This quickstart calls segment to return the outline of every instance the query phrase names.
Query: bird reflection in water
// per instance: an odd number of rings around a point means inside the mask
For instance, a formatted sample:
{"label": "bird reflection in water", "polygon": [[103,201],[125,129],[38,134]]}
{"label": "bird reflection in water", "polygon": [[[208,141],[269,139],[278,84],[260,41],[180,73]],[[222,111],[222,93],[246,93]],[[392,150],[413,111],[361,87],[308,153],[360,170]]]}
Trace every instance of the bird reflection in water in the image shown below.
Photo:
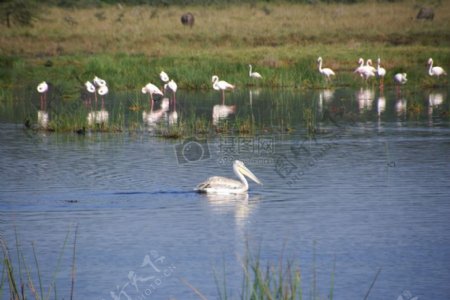
{"label": "bird reflection in water", "polygon": [[166,116],[168,111],[169,111],[169,102],[170,102],[168,98],[163,98],[161,101],[160,109],[154,110],[153,100],[150,111],[143,111],[143,123],[149,126],[152,126],[158,123],[162,118]]}
{"label": "bird reflection in water", "polygon": [[37,113],[37,122],[39,127],[43,129],[47,129],[48,127],[49,119],[49,115],[47,109],[47,94],[49,89],[49,85],[44,81],[37,86],[37,91],[39,92],[40,96],[40,108]]}
{"label": "bird reflection in water", "polygon": [[217,126],[220,122],[222,120],[223,120],[227,119],[230,115],[235,113],[236,111],[236,105],[227,105],[221,104],[223,105],[214,105],[213,108],[212,115],[213,125]]}
{"label": "bird reflection in water", "polygon": [[428,99],[428,111],[429,125],[432,125],[433,123],[433,112],[434,108],[437,108],[443,104],[444,100],[444,95],[441,93],[430,93]]}
{"label": "bird reflection in water", "polygon": [[358,105],[360,113],[371,110],[374,98],[374,94],[373,90],[369,89],[365,89],[361,88],[359,92],[357,94]]}
{"label": "bird reflection in water", "polygon": [[233,213],[235,220],[237,226],[241,228],[245,226],[248,222],[248,219],[251,213],[256,207],[260,200],[260,195],[253,195],[249,196],[248,192],[243,194],[204,194],[208,201],[209,206],[214,213],[222,214]]}

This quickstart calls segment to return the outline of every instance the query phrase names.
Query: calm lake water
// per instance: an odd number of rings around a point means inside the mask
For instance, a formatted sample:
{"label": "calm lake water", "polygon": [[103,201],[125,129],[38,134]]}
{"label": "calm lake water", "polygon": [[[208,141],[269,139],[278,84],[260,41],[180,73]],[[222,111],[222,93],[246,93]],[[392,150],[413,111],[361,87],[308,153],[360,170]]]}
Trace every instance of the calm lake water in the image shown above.
{"label": "calm lake water", "polygon": [[[24,129],[23,119],[30,116],[33,124],[38,122],[39,95],[27,95],[23,105],[10,104],[0,107],[0,235],[8,244],[13,261],[18,267],[16,237],[25,262],[36,279],[33,245],[39,265],[45,295],[57,268],[56,283],[57,299],[69,299],[75,230],[77,234],[75,259],[76,271],[74,298],[82,299],[200,299],[189,285],[194,287],[209,299],[218,299],[218,287],[228,289],[228,298],[239,299],[242,282],[242,263],[247,253],[260,258],[262,265],[278,265],[279,260],[290,260],[301,269],[303,299],[327,299],[334,280],[333,299],[363,299],[370,289],[369,299],[450,299],[450,131],[448,90],[414,91],[399,93],[392,91],[338,89],[306,91],[263,90],[239,90],[226,95],[225,107],[213,107],[221,103],[219,94],[211,92],[198,93],[179,91],[175,111],[172,105],[161,113],[159,101],[148,115],[127,110],[137,93],[110,95],[105,100],[105,111],[109,112],[109,122],[120,119],[138,129],[117,133],[51,133],[40,130]],[[249,195],[231,197],[199,195],[191,191],[198,183],[212,175],[235,177],[230,167],[233,159],[242,159],[265,185],[259,186],[251,182]],[[254,135],[239,134],[235,131],[177,140],[160,138],[154,133],[157,128],[192,118],[204,118],[218,127],[250,120],[258,128]],[[148,103],[142,98],[141,104],[148,110]]]}

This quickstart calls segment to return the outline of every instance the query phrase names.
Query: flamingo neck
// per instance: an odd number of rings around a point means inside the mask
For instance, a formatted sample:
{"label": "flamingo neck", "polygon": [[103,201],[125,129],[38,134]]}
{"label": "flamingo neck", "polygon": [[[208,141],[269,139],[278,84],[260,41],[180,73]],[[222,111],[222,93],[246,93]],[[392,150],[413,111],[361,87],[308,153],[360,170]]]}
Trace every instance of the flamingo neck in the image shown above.
{"label": "flamingo neck", "polygon": [[319,72],[322,72],[322,60],[319,60]]}
{"label": "flamingo neck", "polygon": [[429,68],[429,75],[433,75],[432,69],[433,67],[433,61],[430,61]]}
{"label": "flamingo neck", "polygon": [[249,73],[250,77],[252,73],[252,67],[253,66],[249,65]]}

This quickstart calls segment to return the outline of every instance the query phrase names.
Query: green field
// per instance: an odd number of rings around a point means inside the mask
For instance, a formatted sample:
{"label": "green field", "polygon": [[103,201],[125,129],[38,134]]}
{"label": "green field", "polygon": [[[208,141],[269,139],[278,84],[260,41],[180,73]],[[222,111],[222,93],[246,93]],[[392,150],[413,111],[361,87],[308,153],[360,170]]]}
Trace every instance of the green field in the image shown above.
{"label": "green field", "polygon": [[[139,90],[146,82],[159,82],[158,74],[163,69],[177,81],[180,89],[211,89],[210,78],[215,74],[239,87],[257,84],[248,77],[249,62],[265,78],[257,83],[261,86],[303,88],[319,88],[327,84],[317,71],[316,58],[322,55],[325,66],[334,69],[337,75],[332,84],[336,86],[360,85],[362,81],[352,73],[359,57],[375,59],[380,56],[387,73],[386,85],[392,84],[392,75],[397,72],[408,72],[408,85],[415,86],[447,85],[448,79],[430,78],[427,74],[426,60],[431,57],[446,70],[450,64],[450,2],[443,1],[435,7],[434,21],[415,20],[419,2],[406,0],[399,2],[368,1],[356,4],[295,4],[284,2],[259,2],[229,5],[223,4],[203,6],[147,6],[104,5],[85,9],[79,8],[40,7],[31,26],[0,26],[0,83],[3,88],[31,86],[45,79],[70,94],[96,75],[106,79],[111,87],[117,90]],[[180,16],[189,10],[197,18],[192,28],[182,26]]]}

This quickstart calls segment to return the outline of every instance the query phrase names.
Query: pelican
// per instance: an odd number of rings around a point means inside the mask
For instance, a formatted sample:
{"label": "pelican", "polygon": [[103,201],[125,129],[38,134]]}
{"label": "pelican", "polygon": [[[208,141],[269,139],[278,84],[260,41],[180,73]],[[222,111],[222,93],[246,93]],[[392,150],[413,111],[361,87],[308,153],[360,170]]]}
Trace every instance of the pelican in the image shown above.
{"label": "pelican", "polygon": [[335,74],[333,70],[329,68],[322,68],[322,57],[318,57],[317,61],[318,65],[319,72],[323,75],[324,75],[327,80],[327,81],[331,81],[331,80],[330,76],[335,76]]}
{"label": "pelican", "polygon": [[163,93],[158,87],[151,83],[149,83],[142,88],[142,93],[144,94],[148,93],[149,94],[149,98],[151,101],[151,105],[152,107],[154,102],[153,95],[154,94],[155,94],[163,96]]}
{"label": "pelican", "polygon": [[380,79],[380,86],[383,86],[384,78],[384,77],[386,74],[386,70],[380,66],[381,62],[381,60],[379,56],[377,60],[377,65],[376,74]]}
{"label": "pelican", "polygon": [[225,81],[221,80],[219,82],[219,78],[217,75],[213,75],[212,77],[213,87],[214,90],[217,90],[222,92],[222,102],[224,102],[225,96],[224,94],[225,90],[235,89],[235,86]]}
{"label": "pelican", "polygon": [[94,83],[97,87],[106,86],[106,81],[96,76],[95,76],[93,80]]}
{"label": "pelican", "polygon": [[262,184],[258,178],[246,167],[242,161],[235,160],[233,164],[233,170],[235,174],[239,177],[240,181],[223,177],[215,176],[211,177],[204,182],[200,183],[194,190],[200,193],[227,194],[240,194],[244,193],[248,191],[248,183],[244,176],[244,175],[248,177],[258,184]]}
{"label": "pelican", "polygon": [[46,103],[48,88],[49,88],[48,84],[44,81],[37,85],[37,90],[40,94],[40,106],[41,110],[46,110]]}
{"label": "pelican", "polygon": [[443,68],[439,66],[437,66],[433,67],[433,59],[431,58],[430,57],[428,61],[429,69],[428,74],[431,76],[437,76],[438,78],[442,75],[447,75],[447,74]]}
{"label": "pelican", "polygon": [[260,73],[256,72],[252,72],[252,66],[253,65],[249,64],[249,77],[258,79],[262,79],[262,77]]}
{"label": "pelican", "polygon": [[169,81],[169,77],[167,73],[163,71],[161,71],[159,75],[162,82],[163,81],[165,83],[167,83]]}
{"label": "pelican", "polygon": [[175,81],[174,80],[170,80],[169,82],[164,85],[164,90],[170,90],[172,93],[172,101],[174,102],[176,101],[176,97],[177,85]]}

